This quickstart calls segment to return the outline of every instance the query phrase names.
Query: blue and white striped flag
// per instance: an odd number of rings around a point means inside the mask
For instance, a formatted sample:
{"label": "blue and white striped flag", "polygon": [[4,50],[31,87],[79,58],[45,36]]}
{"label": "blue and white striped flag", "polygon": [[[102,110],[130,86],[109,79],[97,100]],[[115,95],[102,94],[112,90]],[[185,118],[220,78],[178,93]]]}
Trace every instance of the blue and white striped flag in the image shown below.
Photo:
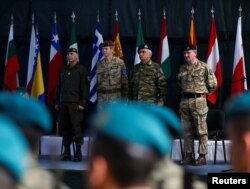
{"label": "blue and white striped flag", "polygon": [[92,49],[93,55],[91,64],[90,79],[90,84],[89,99],[92,103],[96,103],[97,101],[97,96],[96,79],[96,65],[99,60],[103,57],[101,49],[101,45],[103,42],[103,38],[100,29],[100,24],[99,19],[97,19],[97,23],[95,33],[94,39],[93,50]]}

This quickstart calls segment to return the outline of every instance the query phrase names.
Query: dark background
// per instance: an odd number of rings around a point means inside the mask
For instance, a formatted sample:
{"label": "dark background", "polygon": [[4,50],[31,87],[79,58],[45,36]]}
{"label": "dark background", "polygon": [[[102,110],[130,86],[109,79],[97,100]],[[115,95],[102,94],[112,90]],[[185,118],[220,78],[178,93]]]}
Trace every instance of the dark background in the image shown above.
{"label": "dark background", "polygon": [[230,95],[230,88],[233,63],[234,49],[239,7],[241,5],[243,10],[242,15],[242,32],[247,75],[250,75],[250,67],[249,63],[250,59],[250,0],[140,0],[9,0],[7,1],[1,1],[0,14],[0,83],[3,83],[4,66],[11,14],[14,16],[14,37],[16,49],[21,67],[19,75],[20,79],[20,85],[25,87],[28,59],[31,28],[31,14],[35,13],[35,19],[38,24],[41,53],[45,90],[47,90],[47,84],[50,44],[54,13],[56,10],[59,30],[59,36],[65,61],[65,52],[69,45],[69,38],[72,24],[71,14],[74,9],[76,17],[75,19],[76,23],[77,39],[81,63],[89,70],[91,65],[93,38],[95,30],[97,13],[99,10],[102,31],[104,39],[113,39],[115,16],[115,10],[117,9],[119,13],[119,24],[120,38],[122,45],[128,71],[130,71],[134,63],[137,28],[137,12],[140,7],[142,14],[142,27],[145,40],[153,50],[153,61],[157,56],[160,36],[163,6],[166,10],[166,14],[172,71],[172,74],[168,81],[168,105],[178,112],[179,102],[179,92],[176,81],[179,67],[183,62],[183,56],[182,49],[188,40],[191,14],[190,13],[192,6],[195,8],[195,22],[198,41],[198,56],[201,60],[206,61],[211,22],[211,7],[214,6],[219,46],[223,75],[223,83],[218,107],[222,108],[225,102]]}

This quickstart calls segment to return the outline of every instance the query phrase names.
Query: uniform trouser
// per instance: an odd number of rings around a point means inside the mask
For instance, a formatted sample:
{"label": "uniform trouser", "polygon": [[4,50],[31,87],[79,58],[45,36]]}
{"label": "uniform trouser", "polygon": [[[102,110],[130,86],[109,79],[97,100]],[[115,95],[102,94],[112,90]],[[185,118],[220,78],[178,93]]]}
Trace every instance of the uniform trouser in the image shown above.
{"label": "uniform trouser", "polygon": [[185,153],[193,153],[194,145],[194,133],[196,132],[199,138],[199,144],[198,153],[201,154],[207,154],[207,144],[208,140],[207,125],[206,121],[208,109],[206,99],[207,98],[201,97],[197,98],[186,98],[181,100],[180,107],[181,121],[185,131],[184,132],[184,149]]}
{"label": "uniform trouser", "polygon": [[83,116],[83,112],[81,111],[77,111],[77,108],[78,104],[76,103],[61,103],[60,107],[59,120],[59,125],[60,131],[62,135],[65,142],[70,143],[71,143],[73,139],[81,140],[82,140],[83,134],[82,128]]}

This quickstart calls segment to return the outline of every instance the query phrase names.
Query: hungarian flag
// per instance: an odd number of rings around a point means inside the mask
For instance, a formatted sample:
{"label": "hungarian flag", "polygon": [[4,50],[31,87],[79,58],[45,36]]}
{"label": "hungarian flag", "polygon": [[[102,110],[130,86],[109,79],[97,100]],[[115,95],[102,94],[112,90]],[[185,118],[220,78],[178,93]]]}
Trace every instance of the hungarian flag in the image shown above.
{"label": "hungarian flag", "polygon": [[197,38],[196,34],[195,23],[193,13],[194,15],[194,11],[193,8],[191,12],[192,14],[191,19],[190,30],[189,39],[189,43],[190,45],[194,45],[197,46]]}
{"label": "hungarian flag", "polygon": [[161,69],[166,79],[170,78],[171,72],[170,57],[168,41],[167,32],[167,25],[165,13],[164,14],[162,21],[162,24],[160,40],[160,44],[158,54],[158,63],[160,63]]}
{"label": "hungarian flag", "polygon": [[58,82],[60,70],[62,69],[63,65],[62,53],[60,43],[59,44],[58,29],[56,19],[56,15],[54,19],[54,24],[52,32],[51,40],[50,53],[49,71],[48,80],[48,94],[47,101],[48,105],[52,105],[52,104],[54,100],[56,88]]}
{"label": "hungarian flag", "polygon": [[136,49],[135,56],[134,65],[139,64],[137,63],[141,63],[140,62],[138,51],[138,47],[144,43],[144,39],[142,30],[141,21],[141,14],[139,9],[138,16],[139,14],[138,23],[137,38]]}
{"label": "hungarian flag", "polygon": [[78,51],[78,46],[76,36],[76,32],[75,19],[75,15],[73,11],[71,18],[72,16],[72,26],[70,38],[70,43],[69,48],[76,48]]}
{"label": "hungarian flag", "polygon": [[214,72],[217,79],[218,85],[217,89],[212,93],[208,96],[208,100],[212,103],[215,104],[218,98],[219,94],[219,87],[223,86],[222,85],[222,75],[220,59],[219,53],[218,40],[217,36],[215,20],[214,15],[212,15],[211,31],[210,34],[209,45],[207,55],[207,63],[210,69]]}
{"label": "hungarian flag", "polygon": [[118,57],[122,59],[124,59],[122,48],[120,41],[119,32],[118,16],[117,10],[116,12],[116,17],[115,24],[114,39],[115,46],[114,49],[114,56]]}
{"label": "hungarian flag", "polygon": [[247,84],[245,68],[245,64],[243,47],[242,34],[242,25],[241,16],[239,16],[238,20],[236,36],[235,50],[234,53],[233,72],[232,79],[231,92],[231,96],[234,96],[238,94],[244,92],[242,91],[247,90]]}
{"label": "hungarian flag", "polygon": [[7,49],[5,67],[4,84],[6,89],[11,92],[14,91],[16,91],[19,86],[18,72],[20,68],[18,60],[15,49],[14,41],[13,22],[13,17],[11,17],[11,23],[9,33]]}

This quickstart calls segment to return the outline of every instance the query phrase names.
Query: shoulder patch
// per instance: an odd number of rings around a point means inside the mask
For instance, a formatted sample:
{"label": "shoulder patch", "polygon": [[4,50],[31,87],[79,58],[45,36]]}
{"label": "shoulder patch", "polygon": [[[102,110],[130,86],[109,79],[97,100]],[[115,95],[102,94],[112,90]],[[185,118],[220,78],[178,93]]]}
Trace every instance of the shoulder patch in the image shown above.
{"label": "shoulder patch", "polygon": [[127,70],[126,69],[122,69],[122,75],[127,75]]}

